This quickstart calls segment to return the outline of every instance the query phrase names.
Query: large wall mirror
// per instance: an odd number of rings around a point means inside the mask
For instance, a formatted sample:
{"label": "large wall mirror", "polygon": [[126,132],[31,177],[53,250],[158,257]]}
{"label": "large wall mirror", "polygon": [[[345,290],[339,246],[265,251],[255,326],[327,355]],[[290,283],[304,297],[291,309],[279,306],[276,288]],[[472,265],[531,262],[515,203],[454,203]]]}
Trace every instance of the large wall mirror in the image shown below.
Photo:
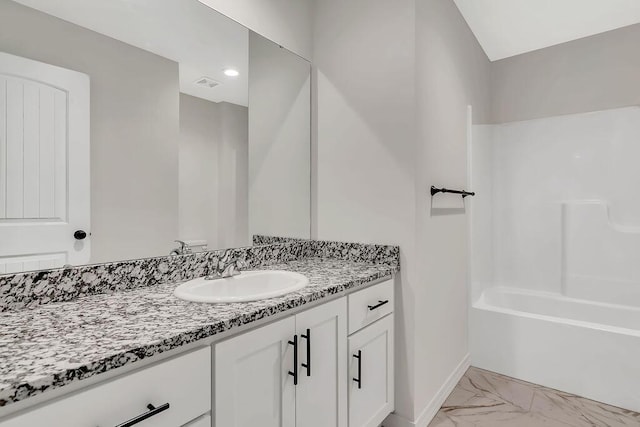
{"label": "large wall mirror", "polygon": [[166,255],[183,250],[177,240],[185,242],[195,251],[250,245],[252,234],[310,238],[310,63],[195,0],[0,0],[0,274]]}

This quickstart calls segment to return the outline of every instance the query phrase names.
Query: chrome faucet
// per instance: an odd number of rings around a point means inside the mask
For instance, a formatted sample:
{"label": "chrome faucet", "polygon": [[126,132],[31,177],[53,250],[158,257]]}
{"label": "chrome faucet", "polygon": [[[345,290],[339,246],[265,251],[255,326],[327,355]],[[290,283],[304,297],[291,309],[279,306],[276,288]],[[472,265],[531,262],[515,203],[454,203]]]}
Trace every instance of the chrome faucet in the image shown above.
{"label": "chrome faucet", "polygon": [[192,250],[190,246],[185,242],[181,240],[175,240],[174,242],[178,243],[180,245],[178,248],[174,249],[170,252],[170,255],[184,255],[191,254]]}
{"label": "chrome faucet", "polygon": [[232,259],[227,266],[220,272],[215,271],[212,275],[205,276],[205,280],[215,280],[224,278],[228,278],[240,275],[241,271],[237,268],[240,266],[235,264],[239,264],[237,259]]}

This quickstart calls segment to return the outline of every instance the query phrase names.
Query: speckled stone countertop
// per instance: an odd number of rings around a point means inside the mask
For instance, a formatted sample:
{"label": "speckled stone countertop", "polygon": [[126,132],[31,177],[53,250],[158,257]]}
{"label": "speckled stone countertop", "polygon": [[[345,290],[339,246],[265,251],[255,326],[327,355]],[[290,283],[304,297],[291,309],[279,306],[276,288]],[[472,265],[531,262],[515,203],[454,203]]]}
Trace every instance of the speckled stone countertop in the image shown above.
{"label": "speckled stone countertop", "polygon": [[211,336],[366,284],[394,273],[398,267],[382,264],[332,259],[308,258],[260,268],[289,270],[304,274],[310,279],[310,286],[278,298],[246,303],[220,304],[206,304],[183,301],[172,295],[177,283],[155,285],[126,291],[82,296],[72,301],[48,304],[32,309],[3,312],[0,316],[0,407],[155,355]]}

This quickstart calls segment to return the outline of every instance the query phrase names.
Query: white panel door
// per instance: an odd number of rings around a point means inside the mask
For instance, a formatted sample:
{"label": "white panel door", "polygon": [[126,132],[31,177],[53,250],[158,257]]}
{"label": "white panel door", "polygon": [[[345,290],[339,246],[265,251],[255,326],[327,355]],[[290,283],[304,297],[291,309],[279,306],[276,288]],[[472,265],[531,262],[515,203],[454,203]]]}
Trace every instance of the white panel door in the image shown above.
{"label": "white panel door", "polygon": [[347,365],[346,361],[347,341],[347,332],[346,317],[347,313],[346,298],[342,298],[333,302],[324,304],[296,315],[296,326],[299,343],[299,380],[296,392],[296,425],[307,427],[347,427]]}
{"label": "white panel door", "polygon": [[295,329],[295,317],[289,317],[222,342],[215,345],[215,393],[214,418],[216,427],[295,427],[295,388],[293,376],[288,374],[294,370],[294,346],[288,343],[294,339]]}
{"label": "white panel door", "polygon": [[67,264],[80,264],[89,262],[90,254],[89,238],[79,240],[74,237],[75,230],[90,231],[90,168],[89,77],[84,74],[24,58],[0,52],[0,273],[57,267]]}
{"label": "white panel door", "polygon": [[394,410],[393,341],[393,314],[390,314],[349,337],[350,366],[349,405],[349,427],[377,427]]}

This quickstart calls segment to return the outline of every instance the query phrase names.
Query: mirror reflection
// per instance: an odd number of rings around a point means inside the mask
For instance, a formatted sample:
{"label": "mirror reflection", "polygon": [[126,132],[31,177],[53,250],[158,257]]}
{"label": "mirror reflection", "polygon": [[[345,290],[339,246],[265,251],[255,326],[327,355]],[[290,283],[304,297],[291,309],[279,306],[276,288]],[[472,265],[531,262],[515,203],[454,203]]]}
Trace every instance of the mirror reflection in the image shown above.
{"label": "mirror reflection", "polygon": [[57,0],[0,0],[0,274],[112,261],[249,245],[253,233],[310,238],[310,63],[194,0]]}

